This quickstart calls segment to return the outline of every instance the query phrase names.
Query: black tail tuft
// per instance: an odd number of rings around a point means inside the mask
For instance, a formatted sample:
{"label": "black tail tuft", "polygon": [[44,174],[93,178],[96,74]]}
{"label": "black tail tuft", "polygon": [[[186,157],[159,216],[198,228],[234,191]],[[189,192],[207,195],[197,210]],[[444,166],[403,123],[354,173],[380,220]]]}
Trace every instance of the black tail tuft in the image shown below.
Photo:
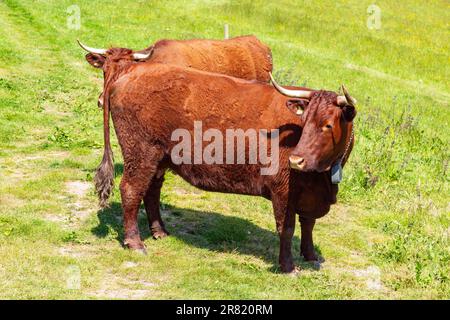
{"label": "black tail tuft", "polygon": [[112,150],[108,148],[105,152],[101,163],[97,169],[94,179],[95,187],[97,194],[99,198],[99,204],[101,208],[109,207],[108,199],[112,193],[114,185],[114,174],[113,155]]}

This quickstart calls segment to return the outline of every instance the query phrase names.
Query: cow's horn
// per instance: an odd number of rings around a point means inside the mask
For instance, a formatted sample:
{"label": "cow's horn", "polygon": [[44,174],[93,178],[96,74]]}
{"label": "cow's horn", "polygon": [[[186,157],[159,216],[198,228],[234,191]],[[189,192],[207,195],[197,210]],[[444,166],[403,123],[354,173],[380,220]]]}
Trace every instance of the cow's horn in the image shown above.
{"label": "cow's horn", "polygon": [[312,91],[300,90],[292,90],[284,88],[277,84],[273,77],[271,73],[269,73],[271,80],[275,88],[282,94],[290,97],[303,98],[309,99],[311,96],[313,92]]}
{"label": "cow's horn", "polygon": [[106,49],[102,49],[92,48],[87,46],[82,43],[77,39],[77,41],[81,48],[82,48],[88,52],[103,55],[105,55],[107,51]]}
{"label": "cow's horn", "polygon": [[353,97],[351,97],[348,91],[344,85],[342,84],[341,88],[343,93],[344,93],[344,96],[339,96],[337,97],[337,101],[338,105],[347,105],[355,106],[357,102]]}
{"label": "cow's horn", "polygon": [[133,52],[133,58],[136,60],[143,60],[147,59],[151,56],[152,52],[144,53],[139,53],[135,52],[134,54]]}

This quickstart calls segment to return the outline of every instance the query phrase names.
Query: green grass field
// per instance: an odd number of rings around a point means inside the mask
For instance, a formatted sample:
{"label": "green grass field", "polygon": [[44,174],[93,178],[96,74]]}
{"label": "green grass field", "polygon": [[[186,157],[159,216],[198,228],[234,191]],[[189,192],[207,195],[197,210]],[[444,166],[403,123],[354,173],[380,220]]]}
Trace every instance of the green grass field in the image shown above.
{"label": "green grass field", "polygon": [[[48,1],[0,0],[0,298],[65,299],[99,298],[176,299],[450,299],[450,278],[449,71],[449,4],[445,1],[377,1],[381,14],[381,29],[370,30],[367,25],[369,1],[259,1],[98,1]],[[144,210],[139,216],[149,255],[143,256],[123,249],[120,198],[117,187],[122,171],[120,153],[116,140],[113,145],[116,157],[116,188],[110,209],[99,211],[92,184],[93,173],[102,157],[102,114],[95,104],[103,82],[101,72],[89,66],[75,40],[79,38],[89,45],[99,47],[118,46],[142,49],[158,39],[223,38],[223,25],[228,23],[231,36],[254,34],[272,47],[276,72],[280,82],[336,90],[344,82],[358,102],[356,125],[356,145],[345,170],[337,205],[315,225],[315,247],[326,260],[319,269],[299,259],[299,225],[294,242],[296,263],[301,267],[300,277],[285,276],[277,271],[278,241],[270,202],[260,198],[203,192],[192,187],[176,176],[168,173],[163,191],[163,216],[172,236],[158,241],[150,239]],[[70,8],[74,3],[80,7],[81,29],[72,29]]]}

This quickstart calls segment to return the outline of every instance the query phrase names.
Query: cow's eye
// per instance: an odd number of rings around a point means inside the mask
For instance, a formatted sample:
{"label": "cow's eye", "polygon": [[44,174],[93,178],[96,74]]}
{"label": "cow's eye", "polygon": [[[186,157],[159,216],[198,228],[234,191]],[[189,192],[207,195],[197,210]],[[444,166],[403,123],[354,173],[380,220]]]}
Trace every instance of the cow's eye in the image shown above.
{"label": "cow's eye", "polygon": [[327,129],[331,129],[332,127],[332,125],[328,124],[325,126]]}

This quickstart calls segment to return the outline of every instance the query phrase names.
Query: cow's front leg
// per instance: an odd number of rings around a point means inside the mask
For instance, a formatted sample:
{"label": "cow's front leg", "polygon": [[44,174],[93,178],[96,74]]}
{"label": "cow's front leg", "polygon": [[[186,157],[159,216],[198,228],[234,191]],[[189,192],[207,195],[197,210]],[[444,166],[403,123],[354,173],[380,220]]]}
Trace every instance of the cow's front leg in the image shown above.
{"label": "cow's front leg", "polygon": [[301,227],[301,240],[300,253],[306,261],[318,261],[318,257],[314,249],[313,238],[312,234],[316,219],[300,217],[299,219]]}
{"label": "cow's front leg", "polygon": [[277,229],[280,239],[280,245],[279,262],[282,272],[287,273],[296,273],[295,265],[294,264],[291,249],[292,243],[292,239],[294,234],[295,228],[295,212],[289,208],[287,202],[277,198],[272,198],[273,205],[276,222]]}

